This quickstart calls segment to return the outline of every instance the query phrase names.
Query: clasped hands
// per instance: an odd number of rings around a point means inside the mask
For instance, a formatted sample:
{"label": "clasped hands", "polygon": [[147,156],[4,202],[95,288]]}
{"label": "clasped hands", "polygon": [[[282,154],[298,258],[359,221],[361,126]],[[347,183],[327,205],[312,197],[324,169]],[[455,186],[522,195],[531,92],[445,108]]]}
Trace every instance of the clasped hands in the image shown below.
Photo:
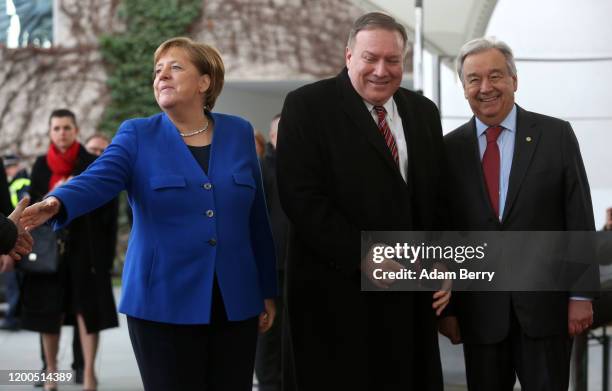
{"label": "clasped hands", "polygon": [[[379,279],[374,278],[374,269],[380,269],[384,272],[399,272],[406,268],[394,259],[385,257],[382,262],[374,262],[374,248],[384,246],[384,244],[376,243],[371,246],[369,251],[362,261],[361,269],[368,279],[377,287],[381,289],[388,289],[398,280],[387,279],[383,278]],[[449,280],[443,280],[442,288],[434,293],[432,307],[435,312],[439,316],[449,303],[451,295],[452,282]],[[434,263],[434,269],[445,269],[445,265],[438,263]]]}
{"label": "clasped hands", "polygon": [[589,329],[593,322],[593,312],[592,303],[590,300],[570,299],[568,306],[568,334],[571,336],[575,336],[580,334]]}
{"label": "clasped hands", "polygon": [[28,205],[30,200],[29,197],[24,197],[18,204],[12,213],[8,217],[15,225],[17,229],[17,239],[14,246],[7,254],[0,257],[0,272],[4,272],[12,270],[14,266],[14,262],[18,261],[32,250],[33,240],[30,234],[20,222],[20,219],[24,210]]}
{"label": "clasped hands", "polygon": [[0,272],[3,272],[12,270],[15,262],[21,260],[21,258],[32,251],[33,241],[32,237],[29,232],[47,221],[51,217],[59,212],[61,204],[57,198],[53,197],[49,197],[42,201],[29,206],[30,197],[24,197],[19,203],[15,209],[8,217],[18,229],[18,234],[16,243],[7,255],[0,257]]}

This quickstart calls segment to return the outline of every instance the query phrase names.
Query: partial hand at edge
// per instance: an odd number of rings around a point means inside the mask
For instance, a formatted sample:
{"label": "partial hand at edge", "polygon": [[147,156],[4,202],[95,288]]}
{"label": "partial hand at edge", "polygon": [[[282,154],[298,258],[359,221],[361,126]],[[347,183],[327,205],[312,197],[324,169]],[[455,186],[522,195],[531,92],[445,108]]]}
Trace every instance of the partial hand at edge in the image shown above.
{"label": "partial hand at edge", "polygon": [[24,197],[18,204],[12,213],[8,217],[15,225],[17,229],[17,239],[15,245],[8,254],[14,261],[20,260],[25,255],[32,251],[33,240],[30,234],[24,228],[20,221],[22,214],[28,205],[30,200],[30,197]]}
{"label": "partial hand at edge", "polygon": [[374,247],[385,247],[386,245],[382,243],[376,243],[371,246],[366,256],[362,259],[361,266],[361,272],[365,274],[366,278],[372,282],[377,287],[381,289],[389,289],[397,280],[393,279],[383,278],[378,279],[374,277],[374,271],[377,269],[381,269],[379,275],[383,276],[385,272],[400,272],[406,268],[403,265],[391,258],[384,257],[383,262],[374,262]]}
{"label": "partial hand at edge", "polygon": [[0,273],[8,272],[13,270],[14,266],[14,260],[11,256],[7,255],[0,255]]}
{"label": "partial hand at edge", "polygon": [[575,336],[580,334],[591,326],[593,322],[593,310],[591,301],[587,300],[574,300],[570,299],[568,306],[568,332],[570,336]]}

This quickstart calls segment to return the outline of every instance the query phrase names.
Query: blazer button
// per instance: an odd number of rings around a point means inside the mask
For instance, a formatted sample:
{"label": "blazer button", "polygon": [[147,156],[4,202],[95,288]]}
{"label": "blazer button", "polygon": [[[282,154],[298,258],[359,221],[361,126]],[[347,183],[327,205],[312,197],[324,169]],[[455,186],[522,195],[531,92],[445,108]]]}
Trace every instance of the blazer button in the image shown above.
{"label": "blazer button", "polygon": [[212,210],[207,210],[206,212],[206,216],[210,218],[212,218],[214,215],[214,211]]}
{"label": "blazer button", "polygon": [[210,190],[212,188],[212,184],[210,183],[205,183],[204,185],[203,183],[203,188],[206,190]]}
{"label": "blazer button", "polygon": [[211,246],[216,246],[217,242],[216,239],[212,238],[208,240],[208,244]]}

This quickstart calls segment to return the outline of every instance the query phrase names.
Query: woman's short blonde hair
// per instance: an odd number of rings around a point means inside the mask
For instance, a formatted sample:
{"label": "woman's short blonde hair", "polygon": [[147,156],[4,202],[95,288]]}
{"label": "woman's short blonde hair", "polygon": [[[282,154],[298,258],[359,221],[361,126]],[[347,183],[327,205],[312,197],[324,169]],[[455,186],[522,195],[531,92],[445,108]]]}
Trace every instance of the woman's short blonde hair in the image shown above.
{"label": "woman's short blonde hair", "polygon": [[196,42],[189,38],[185,37],[176,37],[165,41],[157,48],[154,54],[154,60],[153,67],[157,63],[161,56],[168,50],[172,48],[181,48],[186,52],[192,62],[202,75],[209,75],[210,79],[210,85],[208,89],[205,93],[204,107],[208,110],[212,110],[216,101],[222,90],[224,82],[224,65],[219,52],[214,47],[201,43]]}

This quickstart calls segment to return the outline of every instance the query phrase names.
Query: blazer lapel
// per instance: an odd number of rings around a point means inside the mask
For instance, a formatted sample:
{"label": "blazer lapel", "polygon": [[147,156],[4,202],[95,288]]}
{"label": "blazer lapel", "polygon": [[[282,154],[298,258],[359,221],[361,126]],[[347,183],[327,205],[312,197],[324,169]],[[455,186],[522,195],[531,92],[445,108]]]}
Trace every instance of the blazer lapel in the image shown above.
{"label": "blazer lapel", "polygon": [[530,164],[539,140],[541,132],[536,126],[536,123],[528,112],[517,106],[517,129],[512,164],[509,181],[509,184],[505,207],[502,221],[505,221],[513,206],[528,168]]}
{"label": "blazer lapel", "polygon": [[[178,172],[184,175],[196,173],[196,175],[200,176],[200,180],[204,180],[210,176],[204,172],[179,134],[177,129],[168,116],[164,112],[162,119],[163,126],[162,129],[165,142],[158,147],[164,151],[160,156],[166,154],[169,156],[174,156],[173,162],[176,163],[174,166]],[[212,174],[212,158],[210,159],[209,174]],[[213,136],[213,142],[215,137]]]}
{"label": "blazer lapel", "polygon": [[399,177],[403,182],[399,169],[393,159],[390,151],[375,122],[364,103],[362,98],[355,90],[350,81],[346,67],[337,77],[337,84],[342,96],[341,105],[342,109],[351,121],[356,129],[364,135],[366,139],[373,147],[390,168],[396,172]]}

